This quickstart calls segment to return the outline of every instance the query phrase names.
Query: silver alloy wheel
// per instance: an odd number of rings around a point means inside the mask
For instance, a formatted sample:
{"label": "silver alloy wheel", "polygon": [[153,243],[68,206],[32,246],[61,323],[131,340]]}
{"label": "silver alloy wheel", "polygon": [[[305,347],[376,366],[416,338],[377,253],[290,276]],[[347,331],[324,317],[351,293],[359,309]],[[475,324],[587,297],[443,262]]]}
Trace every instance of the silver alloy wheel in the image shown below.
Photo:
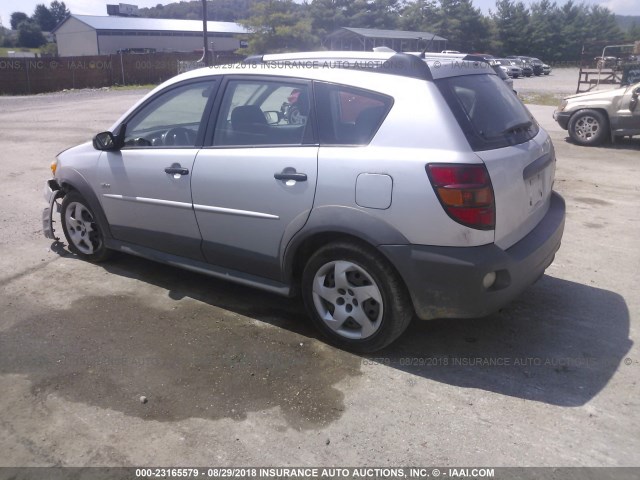
{"label": "silver alloy wheel", "polygon": [[95,226],[95,221],[90,210],[81,203],[77,202],[71,202],[67,207],[65,211],[65,220],[68,233],[70,238],[69,239],[80,252],[87,255],[93,254],[101,245],[101,241]]}
{"label": "silver alloy wheel", "polygon": [[384,308],[381,291],[369,273],[357,264],[342,260],[326,263],[316,272],[313,283],[313,300],[316,311],[325,324],[337,334],[350,339],[365,339],[375,334],[381,325],[384,312]]}
{"label": "silver alloy wheel", "polygon": [[600,123],[597,118],[589,115],[585,115],[578,119],[575,124],[574,131],[575,135],[583,141],[588,142],[592,141],[593,138],[597,136],[599,132],[601,127]]}

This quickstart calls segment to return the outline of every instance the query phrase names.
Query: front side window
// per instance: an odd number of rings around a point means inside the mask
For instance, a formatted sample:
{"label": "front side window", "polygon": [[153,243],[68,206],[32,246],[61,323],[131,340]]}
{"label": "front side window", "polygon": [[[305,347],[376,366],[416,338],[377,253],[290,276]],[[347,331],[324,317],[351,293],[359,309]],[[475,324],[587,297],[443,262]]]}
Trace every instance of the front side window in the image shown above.
{"label": "front side window", "polygon": [[213,146],[220,146],[301,145],[311,143],[312,131],[310,127],[311,104],[310,85],[303,83],[291,83],[284,81],[256,79],[258,80],[233,80],[228,82],[217,118],[214,135]]}
{"label": "front side window", "polygon": [[321,145],[367,145],[371,140],[377,131],[392,105],[391,97],[370,91],[343,86],[318,82],[316,88],[318,111],[318,125]]}
{"label": "front side window", "polygon": [[125,148],[146,147],[194,147],[204,111],[215,84],[209,80],[175,87],[166,92],[159,95],[137,112],[128,120],[125,135]]}
{"label": "front side window", "polygon": [[477,151],[499,148],[526,142],[536,136],[539,130],[537,123],[523,104],[498,76],[481,74],[452,77],[440,79],[437,84],[457,120],[472,148]]}

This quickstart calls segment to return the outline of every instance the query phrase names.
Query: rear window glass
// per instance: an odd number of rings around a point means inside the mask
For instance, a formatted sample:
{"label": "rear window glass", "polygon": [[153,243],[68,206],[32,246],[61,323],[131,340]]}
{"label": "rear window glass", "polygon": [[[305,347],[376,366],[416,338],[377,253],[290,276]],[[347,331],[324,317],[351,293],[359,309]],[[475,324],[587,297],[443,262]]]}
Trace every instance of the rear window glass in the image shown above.
{"label": "rear window glass", "polygon": [[338,85],[316,82],[315,87],[320,141],[321,145],[365,145],[369,143],[377,131],[392,105],[391,97],[374,92]]}
{"label": "rear window glass", "polygon": [[537,123],[523,104],[517,97],[499,77],[492,75],[470,75],[445,78],[437,81],[438,86],[450,107],[474,151],[493,149],[526,142],[536,136],[539,130]]}

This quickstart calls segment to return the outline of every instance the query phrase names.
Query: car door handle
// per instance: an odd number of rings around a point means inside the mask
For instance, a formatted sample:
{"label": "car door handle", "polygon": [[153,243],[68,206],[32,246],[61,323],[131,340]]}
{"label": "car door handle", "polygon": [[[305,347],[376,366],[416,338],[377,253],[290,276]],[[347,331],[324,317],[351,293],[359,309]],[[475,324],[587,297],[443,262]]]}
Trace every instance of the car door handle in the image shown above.
{"label": "car door handle", "polygon": [[175,164],[170,167],[165,168],[164,170],[167,174],[171,174],[188,175],[190,171],[186,168],[181,167],[179,164]]}
{"label": "car door handle", "polygon": [[278,180],[284,180],[307,181],[307,176],[305,173],[287,172],[283,172],[279,173],[274,173],[274,178]]}

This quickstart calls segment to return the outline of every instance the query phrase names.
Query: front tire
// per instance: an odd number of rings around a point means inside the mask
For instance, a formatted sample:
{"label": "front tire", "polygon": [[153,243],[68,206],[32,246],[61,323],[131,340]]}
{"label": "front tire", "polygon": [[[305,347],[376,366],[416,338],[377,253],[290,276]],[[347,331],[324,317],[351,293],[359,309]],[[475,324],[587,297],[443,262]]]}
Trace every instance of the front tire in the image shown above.
{"label": "front tire", "polygon": [[585,146],[593,146],[598,145],[604,142],[608,135],[608,121],[606,116],[601,112],[597,110],[587,109],[579,111],[572,116],[568,125],[568,131],[571,138],[575,143]]}
{"label": "front tire", "polygon": [[384,348],[400,336],[410,323],[414,313],[410,297],[400,277],[381,254],[368,247],[362,247],[352,242],[338,242],[324,246],[314,253],[308,261],[302,276],[302,294],[305,305],[315,325],[331,343],[344,349],[360,353],[372,352]]}
{"label": "front tire", "polygon": [[110,251],[105,247],[104,236],[96,220],[96,216],[86,200],[77,191],[70,191],[64,198],[62,202],[61,213],[62,228],[68,243],[69,249],[83,259],[93,262],[98,262],[106,260],[110,256]]}

